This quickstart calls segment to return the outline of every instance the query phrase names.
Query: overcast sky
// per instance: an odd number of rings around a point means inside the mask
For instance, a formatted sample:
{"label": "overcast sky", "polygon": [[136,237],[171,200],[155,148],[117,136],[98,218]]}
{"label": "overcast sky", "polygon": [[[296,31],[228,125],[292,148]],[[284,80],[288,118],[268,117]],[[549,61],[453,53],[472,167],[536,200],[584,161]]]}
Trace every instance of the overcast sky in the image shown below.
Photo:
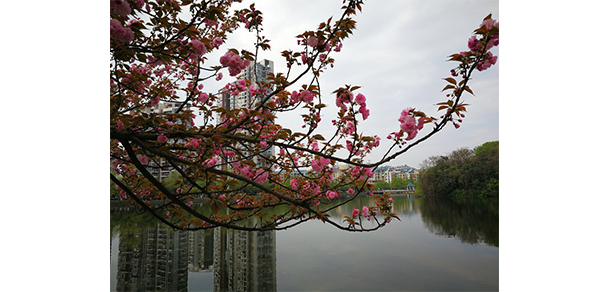
{"label": "overcast sky", "polygon": [[[490,12],[499,22],[499,1],[477,0],[444,1],[405,0],[401,1],[365,1],[362,12],[356,16],[357,30],[344,44],[342,51],[335,55],[335,67],[322,75],[320,84],[324,102],[330,106],[323,111],[321,133],[329,133],[331,120],[337,116],[332,91],[346,84],[362,86],[359,92],[366,96],[371,115],[359,128],[366,134],[382,136],[382,146],[367,158],[372,162],[379,160],[391,143],[385,138],[389,133],[399,130],[398,117],[404,108],[413,107],[434,116],[439,117],[434,104],[446,100],[441,90],[447,84],[442,78],[449,77],[449,70],[455,67],[458,63],[445,61],[450,54],[467,50],[467,40]],[[464,100],[470,105],[463,123],[457,131],[451,124],[427,141],[413,148],[406,154],[389,163],[389,165],[409,165],[417,168],[423,160],[433,155],[443,155],[462,147],[472,148],[489,141],[499,140],[499,68],[502,58],[496,47],[491,51],[499,56],[497,64],[484,72],[476,72],[470,86],[476,96],[467,95]],[[256,1],[256,7],[263,12],[264,36],[271,40],[271,51],[260,52],[258,57],[272,60],[275,64],[275,72],[286,72],[286,66],[280,52],[286,49],[300,50],[296,43],[295,36],[307,30],[314,30],[320,22],[325,21],[332,15],[334,20],[339,19],[341,1]],[[208,55],[210,61],[214,61],[230,47],[241,48],[252,47],[255,37],[242,29],[232,36],[224,47],[217,53]],[[298,115],[280,115],[280,123],[300,131],[300,119]],[[427,133],[432,127],[428,124],[421,133]],[[217,85],[212,84],[206,88],[212,92]],[[252,1],[244,1],[243,6],[249,6]],[[232,80],[225,77],[223,82]],[[310,82],[305,78],[303,83]]]}

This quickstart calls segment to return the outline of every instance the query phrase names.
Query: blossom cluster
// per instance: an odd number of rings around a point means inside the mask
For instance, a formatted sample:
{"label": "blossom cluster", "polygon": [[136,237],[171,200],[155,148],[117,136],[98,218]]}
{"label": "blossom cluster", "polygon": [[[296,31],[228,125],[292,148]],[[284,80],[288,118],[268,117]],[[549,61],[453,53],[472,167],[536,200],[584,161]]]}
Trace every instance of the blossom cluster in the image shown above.
{"label": "blossom cluster", "polygon": [[407,134],[406,140],[412,140],[417,135],[418,131],[422,129],[424,124],[424,118],[420,117],[418,121],[413,115],[414,109],[412,108],[407,108],[401,112],[401,117],[397,120],[400,122],[400,126],[401,130]]}
{"label": "blossom cluster", "polygon": [[337,93],[335,105],[341,109],[340,111],[343,112],[347,111],[347,104],[351,104],[353,102],[359,106],[358,111],[362,116],[364,121],[370,116],[370,112],[366,104],[366,98],[362,93],[357,94],[355,99],[351,91],[342,91]]}
{"label": "blossom cluster", "polygon": [[331,160],[323,157],[321,157],[317,160],[312,160],[311,162],[311,166],[314,171],[318,172],[322,172],[322,171],[326,166],[330,164]]}
{"label": "blossom cluster", "polygon": [[[468,41],[468,46],[471,51],[477,53],[484,53],[483,58],[481,61],[476,64],[476,69],[480,71],[484,71],[496,63],[497,59],[497,56],[495,56],[490,52],[485,53],[492,48],[499,45],[499,34],[493,33],[487,38],[482,38],[480,39],[473,35]],[[488,31],[499,28],[499,23],[489,17],[482,22],[480,29]],[[486,40],[486,43],[483,41]]]}
{"label": "blossom cluster", "polygon": [[361,215],[369,220],[371,215],[373,216],[377,215],[377,211],[373,210],[371,211],[367,206],[363,206],[361,212],[359,209],[355,208],[352,210],[352,217],[358,217]]}
{"label": "blossom cluster", "polygon": [[121,0],[111,0],[110,3],[110,9],[111,13],[113,13],[121,17],[126,17],[130,12],[131,14],[131,8],[129,4],[127,1]]}
{"label": "blossom cluster", "polygon": [[230,50],[220,58],[220,62],[223,66],[228,67],[229,72],[230,76],[234,76],[238,75],[241,71],[249,66],[250,61],[246,59],[242,59],[239,55]]}
{"label": "blossom cluster", "polygon": [[[308,35],[310,36],[305,36],[296,43],[305,46],[305,50],[296,54],[300,56],[301,60],[301,64],[306,65],[313,65],[314,61],[314,57],[317,51],[319,53],[318,58],[319,62],[325,64],[327,63],[330,64],[331,68],[334,67],[334,60],[328,56],[332,51],[336,52],[340,52],[342,47],[342,43],[338,42],[332,45],[331,46],[331,41],[323,38],[319,38],[313,35]],[[312,48],[309,51],[308,48]]]}
{"label": "blossom cluster", "polygon": [[127,27],[123,27],[121,23],[117,20],[115,19],[111,19],[110,22],[110,33],[111,39],[115,40],[118,46],[129,43],[133,40],[134,36],[134,35],[133,31],[129,28]]}
{"label": "blossom cluster", "polygon": [[236,174],[240,175],[249,179],[253,180],[258,183],[261,184],[266,181],[267,181],[269,175],[267,171],[261,168],[260,168],[255,171],[253,171],[249,165],[240,163],[241,162],[237,161],[230,164]]}
{"label": "blossom cluster", "polygon": [[352,178],[360,179],[363,178],[370,178],[374,175],[370,168],[366,167],[361,167],[357,166],[352,169],[352,173],[351,174]]}
{"label": "blossom cluster", "polygon": [[476,69],[480,71],[483,71],[487,69],[496,63],[497,59],[497,56],[495,56],[490,52],[489,51],[479,63],[477,63]]}
{"label": "blossom cluster", "polygon": [[333,199],[338,198],[338,194],[336,192],[332,191],[330,191],[330,190],[326,192],[326,197],[328,200],[332,200]]}
{"label": "blossom cluster", "polygon": [[191,54],[191,58],[195,59],[200,57],[207,52],[207,50],[205,46],[205,44],[198,40],[192,40],[189,44],[192,50],[193,54],[192,56]]}
{"label": "blossom cluster", "polygon": [[291,94],[291,102],[293,103],[297,103],[301,101],[303,101],[307,103],[313,102],[315,95],[314,93],[308,90],[303,90],[299,92],[295,91],[294,90]]}

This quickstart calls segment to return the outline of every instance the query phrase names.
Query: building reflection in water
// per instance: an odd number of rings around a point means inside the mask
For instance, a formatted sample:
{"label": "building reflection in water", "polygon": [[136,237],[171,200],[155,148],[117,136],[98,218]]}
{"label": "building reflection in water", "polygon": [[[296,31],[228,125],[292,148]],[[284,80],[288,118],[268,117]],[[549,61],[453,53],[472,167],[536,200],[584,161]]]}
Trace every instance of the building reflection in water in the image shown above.
{"label": "building reflection in water", "polygon": [[214,291],[276,291],[276,244],[275,231],[251,232],[222,229],[195,232],[183,231],[174,231],[160,224],[142,228],[133,227],[129,231],[123,229],[120,234],[117,273],[117,291],[188,291],[188,272],[214,272]]}
{"label": "building reflection in water", "polygon": [[158,224],[156,226],[142,229],[136,232],[122,233],[120,235],[117,274],[117,291],[187,291],[188,268],[188,233],[174,232]]}
{"label": "building reflection in water", "polygon": [[214,252],[214,291],[276,291],[276,236],[275,231],[247,232],[241,231],[222,229],[215,229],[214,238],[215,247]]}

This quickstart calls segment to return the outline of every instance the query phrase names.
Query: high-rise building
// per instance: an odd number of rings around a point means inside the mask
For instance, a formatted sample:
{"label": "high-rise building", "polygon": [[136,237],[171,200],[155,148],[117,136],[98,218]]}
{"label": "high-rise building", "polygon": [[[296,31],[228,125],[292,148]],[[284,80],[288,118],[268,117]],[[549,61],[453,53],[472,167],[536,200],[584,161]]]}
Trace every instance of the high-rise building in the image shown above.
{"label": "high-rise building", "polygon": [[[232,109],[245,108],[254,109],[257,103],[260,103],[262,95],[253,95],[247,90],[235,95],[231,94],[225,90],[220,91],[221,98],[220,101],[220,106],[228,110]],[[238,79],[243,79],[250,80],[255,88],[259,88],[259,84],[264,81],[269,73],[274,73],[274,62],[269,60],[265,59],[256,63],[252,63],[238,75]],[[273,146],[270,146],[259,154],[261,155],[254,158],[257,165],[269,165],[263,157],[270,157],[276,154]]]}
{"label": "high-rise building", "polygon": [[[220,102],[220,106],[226,109],[248,108],[250,109],[254,108],[257,102],[260,102],[260,96],[253,96],[247,90],[236,95],[231,95],[227,90],[221,90],[220,93],[222,97]],[[268,74],[274,72],[274,62],[269,60],[265,59],[257,63],[252,63],[237,76],[238,79],[243,79],[250,80],[255,87],[258,88],[259,84],[265,80]]]}
{"label": "high-rise building", "polygon": [[[182,101],[161,101],[152,107],[148,107],[144,108],[143,112],[146,113],[158,113],[156,114],[165,113],[176,113],[177,111],[184,102]],[[184,104],[183,110],[187,110],[190,109],[190,105],[186,104],[185,106]]]}
{"label": "high-rise building", "polygon": [[[258,87],[258,84],[266,79],[268,74],[274,72],[274,66],[272,61],[265,59],[257,63],[253,63],[248,67],[241,72],[238,76],[239,79],[243,79],[250,80],[255,87]],[[234,108],[248,108],[252,109],[260,100],[261,95],[255,96],[251,95],[249,91],[245,91],[238,94],[234,99]]]}
{"label": "high-rise building", "polygon": [[[151,159],[148,164],[148,170],[156,179],[160,181],[168,178],[171,173],[174,169],[163,159]],[[177,112],[181,105],[182,105],[183,101],[161,101],[153,107],[148,107],[144,108],[143,113],[151,114],[152,113],[160,114],[167,113],[172,114]],[[183,110],[187,110],[191,109],[189,104],[184,105]],[[186,125],[188,129],[191,125]]]}

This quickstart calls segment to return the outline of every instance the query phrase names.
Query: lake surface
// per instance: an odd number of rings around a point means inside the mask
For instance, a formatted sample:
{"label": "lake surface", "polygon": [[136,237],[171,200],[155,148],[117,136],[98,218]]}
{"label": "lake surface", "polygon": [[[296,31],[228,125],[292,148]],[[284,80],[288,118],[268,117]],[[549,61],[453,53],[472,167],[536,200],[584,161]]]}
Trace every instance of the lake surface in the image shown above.
{"label": "lake surface", "polygon": [[[499,262],[498,201],[466,201],[458,203],[445,200],[394,195],[394,211],[399,214],[401,221],[396,220],[377,231],[365,233],[354,233],[343,231],[317,221],[305,223],[285,231],[249,232],[220,229],[194,232],[174,231],[157,222],[150,216],[137,214],[131,208],[111,208],[111,291],[495,291],[499,290]],[[373,204],[370,197],[362,197],[336,210],[331,215],[336,218],[351,214],[351,209]]]}

